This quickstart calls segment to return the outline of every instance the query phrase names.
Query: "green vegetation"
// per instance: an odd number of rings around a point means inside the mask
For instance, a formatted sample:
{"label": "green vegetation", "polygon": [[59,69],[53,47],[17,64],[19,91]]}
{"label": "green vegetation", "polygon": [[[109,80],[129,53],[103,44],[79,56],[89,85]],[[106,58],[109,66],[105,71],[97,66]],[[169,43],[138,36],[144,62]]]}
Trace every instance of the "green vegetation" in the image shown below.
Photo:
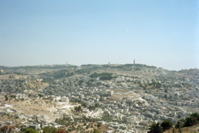
{"label": "green vegetation", "polygon": [[149,129],[149,132],[147,133],[162,133],[167,130],[171,128],[172,128],[173,124],[172,124],[171,120],[165,120],[161,123],[157,122],[159,123],[152,123]]}
{"label": "green vegetation", "polygon": [[161,125],[163,129],[163,131],[165,131],[171,128],[172,128],[173,124],[172,124],[171,120],[164,120],[161,124]]}
{"label": "green vegetation", "polygon": [[107,73],[105,72],[101,73],[96,73],[96,72],[90,75],[91,78],[98,78],[98,76],[100,80],[110,80],[114,78],[112,74],[113,73]]}
{"label": "green vegetation", "polygon": [[152,124],[149,129],[148,133],[163,133],[163,129],[160,123],[159,122],[157,123],[152,123]]}
{"label": "green vegetation", "polygon": [[185,120],[183,119],[181,119],[176,123],[175,128],[178,128],[179,129],[183,127]]}
{"label": "green vegetation", "polygon": [[[180,131],[178,132],[181,132],[183,127],[188,127],[193,126],[197,124],[199,124],[199,114],[197,113],[192,113],[192,114],[184,119],[181,119],[176,123],[175,128],[176,128]],[[149,129],[148,133],[162,133],[167,130],[173,127],[173,125],[171,121],[169,120],[164,120],[160,125],[159,121],[158,123],[152,123]]]}
{"label": "green vegetation", "polygon": [[100,133],[98,129],[94,129],[93,133]]}
{"label": "green vegetation", "polygon": [[25,130],[21,133],[39,133],[39,132],[32,128],[27,128],[22,130]]}
{"label": "green vegetation", "polygon": [[[65,128],[56,128],[48,126],[49,127],[44,127],[42,130],[38,131],[32,128],[25,128],[19,129],[21,130],[16,133],[63,133],[76,132],[83,133],[87,132],[85,131],[85,127],[79,127],[79,125],[76,129],[73,124],[72,126],[71,124],[71,127],[70,128],[66,130]],[[15,133],[15,126],[4,126],[0,128],[0,133]],[[100,133],[99,129],[95,128],[93,128],[93,133]],[[89,126],[86,128],[87,129],[91,126],[87,125]]]}
{"label": "green vegetation", "polygon": [[46,127],[43,129],[43,133],[56,133],[57,129],[53,127]]}
{"label": "green vegetation", "polygon": [[82,112],[82,110],[81,106],[77,106],[74,108],[76,112]]}
{"label": "green vegetation", "polygon": [[64,117],[59,119],[57,118],[55,121],[55,122],[61,125],[65,125],[66,126],[70,125],[70,123],[71,119],[68,117]]}
{"label": "green vegetation", "polygon": [[91,105],[89,106],[86,107],[91,111],[96,109],[100,107],[101,107],[98,103],[94,103],[96,104],[92,106]]}
{"label": "green vegetation", "polygon": [[70,72],[72,71],[69,69],[62,69],[57,71],[51,72],[42,73],[40,74],[43,79],[43,82],[50,82],[54,80],[52,79],[60,79],[65,77],[69,77],[74,75],[74,72]]}
{"label": "green vegetation", "polygon": [[54,79],[55,78],[60,78],[73,76],[75,74],[73,72],[69,72],[66,70],[60,70],[56,72],[53,74]]}
{"label": "green vegetation", "polygon": [[184,119],[179,120],[176,125],[176,128],[187,127],[195,125],[199,123],[199,114],[197,113],[192,113],[192,114]]}
{"label": "green vegetation", "polygon": [[109,122],[113,121],[113,116],[107,114],[103,114],[102,118],[100,119],[104,121]]}
{"label": "green vegetation", "polygon": [[41,98],[44,96],[42,94],[38,94],[38,97]]}
{"label": "green vegetation", "polygon": [[5,101],[8,101],[8,96],[7,95],[3,96],[5,97]]}

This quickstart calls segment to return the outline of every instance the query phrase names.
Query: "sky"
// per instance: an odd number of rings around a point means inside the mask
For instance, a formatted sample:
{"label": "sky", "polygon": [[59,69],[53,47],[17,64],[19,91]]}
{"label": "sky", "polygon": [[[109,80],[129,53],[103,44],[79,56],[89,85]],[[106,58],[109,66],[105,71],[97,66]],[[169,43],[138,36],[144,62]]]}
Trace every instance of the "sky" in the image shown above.
{"label": "sky", "polygon": [[49,64],[64,64],[66,63],[74,65],[91,64],[106,64],[109,62],[112,64],[125,64],[133,63],[134,58],[136,63],[150,65],[160,67],[171,70],[175,70],[195,68],[199,68],[199,0],[0,0],[0,65],[7,66],[42,65]]}

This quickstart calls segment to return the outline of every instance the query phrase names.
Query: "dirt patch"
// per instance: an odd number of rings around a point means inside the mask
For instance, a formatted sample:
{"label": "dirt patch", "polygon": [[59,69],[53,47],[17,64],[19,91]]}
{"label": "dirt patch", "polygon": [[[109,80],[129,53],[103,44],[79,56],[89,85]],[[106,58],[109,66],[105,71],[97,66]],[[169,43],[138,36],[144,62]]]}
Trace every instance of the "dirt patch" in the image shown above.
{"label": "dirt patch", "polygon": [[[21,113],[27,116],[33,115],[37,115],[42,116],[49,122],[54,122],[55,120],[56,119],[62,117],[63,114],[69,114],[71,113],[71,109],[76,105],[72,105],[68,103],[62,102],[61,102],[45,101],[41,99],[27,99],[25,100],[18,100],[20,101],[14,100],[6,101],[1,105],[7,104],[13,106],[13,109],[17,111],[17,114],[21,114]],[[2,98],[1,98],[2,100],[4,99]]]}

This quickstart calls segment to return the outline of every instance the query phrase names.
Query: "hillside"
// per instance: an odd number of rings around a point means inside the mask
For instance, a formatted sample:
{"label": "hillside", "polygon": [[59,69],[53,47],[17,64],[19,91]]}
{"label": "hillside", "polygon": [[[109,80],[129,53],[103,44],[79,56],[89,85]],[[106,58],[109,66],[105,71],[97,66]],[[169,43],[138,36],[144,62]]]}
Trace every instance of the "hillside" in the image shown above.
{"label": "hillside", "polygon": [[[68,105],[75,105],[69,112],[76,106],[81,106],[84,112],[80,112],[75,116],[73,111],[65,114],[72,119],[66,121],[77,120],[80,124],[82,119],[89,118],[88,121],[99,122],[105,124],[109,128],[105,130],[116,132],[147,132],[149,124],[155,121],[161,121],[169,118],[174,124],[178,120],[187,116],[193,112],[198,112],[199,106],[199,69],[195,69],[176,71],[171,71],[161,68],[139,64],[126,64],[122,65],[116,64],[110,64],[108,65],[84,65],[80,66],[66,65],[39,66],[15,67],[0,67],[3,71],[0,76],[0,89],[3,96],[18,95],[23,94],[26,99],[24,102],[33,101],[32,102],[40,96],[40,102],[38,101],[35,103],[45,103],[44,108],[48,103],[43,102],[45,98],[66,98],[69,100]],[[16,106],[14,111],[21,112],[14,100],[8,101],[6,104]],[[41,118],[47,125],[48,121],[43,118],[52,117],[50,114],[46,113],[46,116]],[[38,113],[33,113],[40,119],[41,109],[39,109]],[[63,114],[64,113],[56,114],[56,118],[62,118]],[[49,107],[58,104],[55,102],[49,103]],[[26,115],[30,115],[27,111],[23,112],[24,109],[20,110]],[[30,103],[30,107],[34,108],[34,104]],[[0,123],[4,123],[2,119]],[[27,108],[24,105],[22,108]]]}
{"label": "hillside", "polygon": [[[181,133],[199,133],[198,129],[199,131],[199,125],[194,125],[196,126],[186,127],[185,127],[181,129]],[[173,133],[173,131],[176,133],[180,133],[179,129],[171,129],[163,133]]]}

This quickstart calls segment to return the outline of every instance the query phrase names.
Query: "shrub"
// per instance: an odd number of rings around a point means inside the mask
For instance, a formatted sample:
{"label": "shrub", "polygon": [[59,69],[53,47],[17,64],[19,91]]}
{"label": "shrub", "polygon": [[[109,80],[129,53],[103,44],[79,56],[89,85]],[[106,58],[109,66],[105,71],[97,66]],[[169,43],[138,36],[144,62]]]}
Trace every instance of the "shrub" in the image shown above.
{"label": "shrub", "polygon": [[93,133],[100,133],[98,129],[94,129]]}
{"label": "shrub", "polygon": [[8,101],[8,96],[7,95],[3,96],[5,97],[5,101]]}
{"label": "shrub", "polygon": [[24,133],[40,133],[34,129],[30,128],[27,128]]}
{"label": "shrub", "polygon": [[152,123],[152,124],[149,129],[148,133],[163,133],[163,131],[162,127],[159,122],[157,123]]}
{"label": "shrub", "polygon": [[52,127],[46,127],[43,129],[43,133],[56,133],[57,129],[56,131],[56,128]]}
{"label": "shrub", "polygon": [[94,73],[90,75],[91,78],[95,78],[99,77],[101,81],[102,80],[111,80],[113,78],[112,73],[108,73],[104,72],[105,73]]}
{"label": "shrub", "polygon": [[185,119],[184,127],[187,127],[192,126],[196,124],[197,124],[197,118],[195,117],[190,117],[192,116],[188,117]]}
{"label": "shrub", "polygon": [[189,116],[192,117],[193,117],[197,119],[198,122],[199,120],[199,114],[197,113],[193,113]]}
{"label": "shrub", "polygon": [[185,121],[186,120],[182,119],[180,120],[176,123],[175,127],[178,128],[178,129],[183,127],[185,122]]}
{"label": "shrub", "polygon": [[163,129],[163,131],[167,130],[171,128],[173,124],[172,124],[171,120],[164,120],[161,124],[161,125]]}
{"label": "shrub", "polygon": [[82,112],[82,110],[81,106],[77,106],[74,108],[76,112]]}
{"label": "shrub", "polygon": [[187,127],[195,125],[199,123],[199,114],[197,113],[193,113],[189,116],[185,118],[187,119],[183,119],[179,120],[175,126],[176,128]]}

